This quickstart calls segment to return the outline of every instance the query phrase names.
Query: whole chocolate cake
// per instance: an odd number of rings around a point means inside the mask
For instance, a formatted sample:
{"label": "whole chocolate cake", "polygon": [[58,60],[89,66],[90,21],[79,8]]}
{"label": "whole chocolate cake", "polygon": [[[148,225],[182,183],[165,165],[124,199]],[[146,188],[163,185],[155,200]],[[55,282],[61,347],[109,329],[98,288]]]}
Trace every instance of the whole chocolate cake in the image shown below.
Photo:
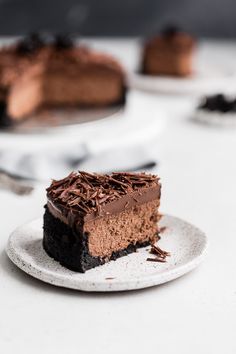
{"label": "whole chocolate cake", "polygon": [[165,29],[158,35],[152,38],[145,43],[143,52],[142,69],[142,73],[150,75],[158,75],[181,76],[187,76],[192,73],[192,61],[193,53],[195,46],[195,42],[194,38],[187,33],[177,28],[172,26]]}
{"label": "whole chocolate cake", "polygon": [[57,35],[50,41],[46,41],[37,35],[33,35],[13,45],[0,50],[0,100],[6,101],[7,113],[12,121],[19,121],[24,119],[39,111],[50,108],[67,107],[98,107],[124,103],[125,97],[125,75],[123,69],[120,65],[112,56],[94,51],[82,46],[76,46],[70,38]]}
{"label": "whole chocolate cake", "polygon": [[21,120],[40,109],[51,107],[69,107],[73,106],[82,107],[91,107],[106,106],[114,104],[119,104],[124,102],[125,89],[124,74],[121,68],[117,62],[107,55],[96,53],[86,48],[81,47],[62,50],[56,50],[53,48],[45,48],[37,58],[24,72],[19,79],[14,82],[9,91],[8,104],[8,110],[9,116],[16,120]]}
{"label": "whole chocolate cake", "polygon": [[139,247],[155,243],[159,232],[157,223],[159,218],[158,209],[160,203],[161,187],[158,176],[142,173],[113,173],[109,175],[93,174],[85,172],[73,172],[67,178],[57,181],[53,181],[51,185],[47,190],[47,205],[45,206],[43,247],[48,254],[64,266],[75,271],[84,272],[89,269],[98,266],[134,251]]}

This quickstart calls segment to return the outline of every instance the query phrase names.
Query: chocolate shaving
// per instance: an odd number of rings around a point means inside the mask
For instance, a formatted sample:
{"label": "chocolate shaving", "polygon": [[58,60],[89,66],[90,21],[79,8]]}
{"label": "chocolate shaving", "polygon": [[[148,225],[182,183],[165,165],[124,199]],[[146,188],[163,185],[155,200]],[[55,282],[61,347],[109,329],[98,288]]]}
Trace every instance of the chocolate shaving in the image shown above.
{"label": "chocolate shaving", "polygon": [[162,226],[164,227],[161,227],[159,231],[160,233],[164,233],[166,231],[167,227],[166,226]]}
{"label": "chocolate shaving", "polygon": [[129,205],[129,202],[128,201],[126,202],[124,208],[125,206],[125,210]]}
{"label": "chocolate shaving", "polygon": [[166,257],[171,255],[170,252],[165,251],[163,250],[158,246],[153,244],[151,247],[150,253],[157,256],[154,258],[149,258],[145,259],[148,261],[157,262],[165,263],[166,261]]}
{"label": "chocolate shaving", "polygon": [[138,201],[136,197],[135,199],[134,195],[133,198],[132,196],[133,200],[137,202]]}
{"label": "chocolate shaving", "polygon": [[146,261],[157,262],[165,263],[166,261],[166,260],[161,258],[155,257],[157,258],[147,258]]}
{"label": "chocolate shaving", "polygon": [[165,257],[164,258],[167,256],[170,256],[170,253],[161,249],[160,247],[156,245],[152,245],[151,248],[150,253],[155,254],[161,257]]}
{"label": "chocolate shaving", "polygon": [[[158,184],[159,178],[154,175],[143,173],[113,173],[110,175],[105,175],[95,174],[82,171],[78,172],[72,172],[64,179],[57,181],[53,180],[47,191],[48,198],[57,204],[61,205],[65,208],[69,208],[84,215],[91,212],[100,213],[103,206],[110,202],[114,201],[131,192],[139,193],[143,188],[155,186]],[[138,200],[133,196],[134,201]]]}

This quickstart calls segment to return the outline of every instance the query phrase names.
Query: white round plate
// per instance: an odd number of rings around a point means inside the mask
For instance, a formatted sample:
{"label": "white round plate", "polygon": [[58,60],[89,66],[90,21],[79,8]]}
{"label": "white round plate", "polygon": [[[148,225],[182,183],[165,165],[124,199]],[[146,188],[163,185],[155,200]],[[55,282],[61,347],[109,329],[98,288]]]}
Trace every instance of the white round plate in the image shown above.
{"label": "white round plate", "polygon": [[145,93],[137,91],[130,91],[127,96],[127,101],[125,109],[111,115],[105,119],[101,119],[72,126],[56,127],[42,133],[26,134],[0,132],[0,149],[4,151],[6,149],[17,149],[17,151],[29,152],[40,151],[43,149],[54,149],[72,146],[84,144],[89,147],[89,151],[97,153],[110,148],[123,148],[129,145],[141,144],[155,138],[161,133],[165,124],[165,112],[160,106],[155,97],[153,97]]}
{"label": "white round plate", "polygon": [[226,92],[231,91],[236,89],[235,75],[225,75],[217,73],[208,73],[196,71],[193,75],[185,78],[181,78],[168,76],[158,76],[144,75],[140,73],[130,73],[128,77],[128,83],[131,88],[133,88],[145,91],[161,93],[166,94],[197,95],[203,95],[216,93],[221,92]]}
{"label": "white round plate", "polygon": [[58,109],[54,108],[40,112],[27,119],[12,125],[11,127],[5,129],[6,132],[15,134],[18,133],[24,133],[29,134],[41,132],[42,133],[62,128],[71,127],[78,125],[84,124],[95,121],[98,121],[102,119],[109,118],[120,112],[124,111],[124,103],[119,105],[115,105],[110,107],[89,109],[89,108],[80,109],[76,108],[62,108]]}
{"label": "white round plate", "polygon": [[192,115],[191,119],[197,122],[203,123],[204,124],[222,127],[236,127],[236,113],[225,113],[214,111],[209,111],[202,109],[198,109],[198,107]]}
{"label": "white round plate", "polygon": [[177,278],[197,267],[203,259],[206,252],[207,239],[204,233],[194,226],[176,217],[165,215],[161,221],[161,226],[167,227],[161,235],[161,239],[157,244],[164,250],[171,252],[171,256],[168,258],[166,263],[151,262],[146,259],[153,256],[149,253],[150,247],[141,248],[137,252],[110,262],[106,264],[90,270],[83,274],[74,272],[65,268],[47,255],[42,246],[43,229],[42,228],[43,219],[38,219],[16,229],[11,235],[9,239],[6,251],[10,259],[21,269],[32,276],[53,285],[85,291],[121,291],[145,288],[164,283]]}

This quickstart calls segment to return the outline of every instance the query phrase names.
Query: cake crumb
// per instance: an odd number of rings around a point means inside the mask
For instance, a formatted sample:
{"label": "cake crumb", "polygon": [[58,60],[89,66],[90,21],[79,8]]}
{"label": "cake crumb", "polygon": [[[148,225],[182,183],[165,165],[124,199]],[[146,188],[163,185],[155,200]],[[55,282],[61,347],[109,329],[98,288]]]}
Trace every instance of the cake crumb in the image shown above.
{"label": "cake crumb", "polygon": [[162,258],[157,257],[155,258],[147,258],[146,261],[157,262],[165,263],[166,261],[166,260]]}
{"label": "cake crumb", "polygon": [[150,254],[152,254],[156,256],[155,258],[147,258],[146,261],[157,262],[165,263],[166,261],[166,257],[170,256],[171,255],[170,252],[165,251],[163,250],[158,246],[153,244],[151,247]]}
{"label": "cake crumb", "polygon": [[165,226],[161,227],[159,231],[160,233],[164,233],[167,229],[167,228],[168,227]]}

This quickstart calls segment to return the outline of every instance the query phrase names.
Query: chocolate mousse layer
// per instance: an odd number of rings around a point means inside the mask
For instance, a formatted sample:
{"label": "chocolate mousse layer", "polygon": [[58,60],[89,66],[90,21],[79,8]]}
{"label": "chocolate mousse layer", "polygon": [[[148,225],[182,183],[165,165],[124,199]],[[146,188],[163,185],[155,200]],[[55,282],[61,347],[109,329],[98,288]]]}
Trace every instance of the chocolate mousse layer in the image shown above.
{"label": "chocolate mousse layer", "polygon": [[134,251],[139,247],[156,242],[158,233],[158,209],[160,202],[161,185],[157,176],[143,173],[136,174],[132,173],[114,173],[110,175],[101,175],[82,172],[74,172],[61,181],[53,181],[47,191],[48,200],[44,217],[44,234],[43,245],[48,254],[67,268],[82,272],[116,258]]}

